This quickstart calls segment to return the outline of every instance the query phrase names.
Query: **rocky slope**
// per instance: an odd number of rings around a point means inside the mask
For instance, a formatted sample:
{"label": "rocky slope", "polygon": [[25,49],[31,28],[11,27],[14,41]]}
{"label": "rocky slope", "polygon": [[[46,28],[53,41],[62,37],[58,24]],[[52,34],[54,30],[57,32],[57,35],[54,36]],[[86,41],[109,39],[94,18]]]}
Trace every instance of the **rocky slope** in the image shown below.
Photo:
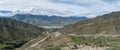
{"label": "rocky slope", "polygon": [[74,40],[73,37],[66,35],[63,34],[58,32],[52,32],[54,33],[50,33],[45,36],[46,37],[41,38],[37,37],[39,38],[34,39],[27,43],[23,46],[20,48],[15,49],[18,50],[86,50],[84,49],[89,50],[104,50],[107,48],[105,47],[95,47],[82,44],[84,45],[80,45],[75,43],[77,42],[73,41]]}

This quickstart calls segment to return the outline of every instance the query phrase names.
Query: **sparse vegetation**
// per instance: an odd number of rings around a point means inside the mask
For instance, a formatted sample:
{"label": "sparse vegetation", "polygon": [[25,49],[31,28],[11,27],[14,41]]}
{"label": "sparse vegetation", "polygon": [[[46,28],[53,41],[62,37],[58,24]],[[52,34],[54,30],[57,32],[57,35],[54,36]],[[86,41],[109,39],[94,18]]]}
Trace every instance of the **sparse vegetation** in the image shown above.
{"label": "sparse vegetation", "polygon": [[81,36],[83,37],[72,37],[73,41],[74,42],[78,45],[83,45],[92,46],[105,47],[110,47],[110,49],[115,50],[120,49],[119,46],[120,48],[120,37],[111,37],[113,36],[107,37],[102,36],[95,38],[94,36],[92,37],[87,37]]}
{"label": "sparse vegetation", "polygon": [[108,49],[106,50],[120,50],[120,47],[113,47]]}
{"label": "sparse vegetation", "polygon": [[46,50],[61,50],[61,48],[56,46],[57,47],[50,47],[44,49]]}

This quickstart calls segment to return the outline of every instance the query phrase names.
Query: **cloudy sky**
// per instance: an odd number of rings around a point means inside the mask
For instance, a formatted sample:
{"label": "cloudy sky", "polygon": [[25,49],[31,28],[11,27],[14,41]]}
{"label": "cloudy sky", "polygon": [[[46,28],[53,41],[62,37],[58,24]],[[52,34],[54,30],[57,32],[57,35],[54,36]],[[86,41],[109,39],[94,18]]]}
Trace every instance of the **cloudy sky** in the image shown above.
{"label": "cloudy sky", "polygon": [[[0,12],[0,15],[3,15],[4,14],[4,15],[7,15],[10,14],[11,12],[9,12],[9,11],[12,11],[13,14],[15,14],[15,13],[31,13],[31,14],[37,14],[37,15],[41,15],[42,14],[42,15],[58,15],[58,16],[87,16],[87,17],[94,17],[99,15],[103,15],[103,14],[109,13],[114,11],[120,11],[120,0],[0,0],[0,11],[3,11],[3,12]],[[4,11],[8,11],[8,13],[5,12],[5,14]]]}

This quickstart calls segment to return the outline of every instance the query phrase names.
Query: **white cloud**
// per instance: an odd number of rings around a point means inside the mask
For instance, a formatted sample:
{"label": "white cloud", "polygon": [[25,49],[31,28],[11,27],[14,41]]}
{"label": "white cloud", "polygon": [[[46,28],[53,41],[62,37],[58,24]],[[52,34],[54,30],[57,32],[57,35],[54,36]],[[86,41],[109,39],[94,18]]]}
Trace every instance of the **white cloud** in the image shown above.
{"label": "white cloud", "polygon": [[73,15],[80,16],[95,17],[95,16],[100,15],[114,11],[119,11],[120,1],[118,0],[114,0],[114,2],[111,0],[112,1],[104,0],[0,0],[0,9],[4,10],[8,9],[6,10],[13,10],[15,14],[17,11],[18,13],[18,10],[22,11],[23,14],[23,12],[35,14],[51,15],[67,16],[72,16],[70,15],[75,16]]}

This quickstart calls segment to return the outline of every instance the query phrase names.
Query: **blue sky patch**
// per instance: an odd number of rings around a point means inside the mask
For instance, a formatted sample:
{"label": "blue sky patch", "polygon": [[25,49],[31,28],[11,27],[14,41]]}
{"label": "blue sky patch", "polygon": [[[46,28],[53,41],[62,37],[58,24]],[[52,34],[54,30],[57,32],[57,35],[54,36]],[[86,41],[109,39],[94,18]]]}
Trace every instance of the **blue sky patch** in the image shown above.
{"label": "blue sky patch", "polygon": [[0,13],[6,14],[7,13],[12,13],[12,11],[2,10],[0,10]]}

